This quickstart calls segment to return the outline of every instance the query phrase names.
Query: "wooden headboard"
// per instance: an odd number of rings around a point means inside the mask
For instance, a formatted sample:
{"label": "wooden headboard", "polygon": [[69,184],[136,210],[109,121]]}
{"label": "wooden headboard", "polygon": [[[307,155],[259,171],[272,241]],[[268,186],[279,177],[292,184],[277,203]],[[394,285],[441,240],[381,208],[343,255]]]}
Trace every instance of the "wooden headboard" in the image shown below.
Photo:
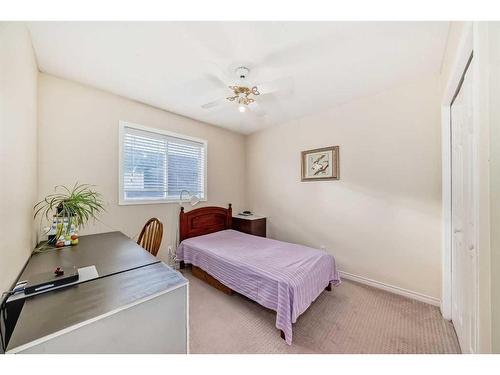
{"label": "wooden headboard", "polygon": [[179,238],[180,242],[188,238],[199,236],[227,229],[231,229],[232,225],[232,211],[231,204],[226,208],[212,206],[195,209],[188,212],[184,212],[184,207],[182,207],[179,216]]}

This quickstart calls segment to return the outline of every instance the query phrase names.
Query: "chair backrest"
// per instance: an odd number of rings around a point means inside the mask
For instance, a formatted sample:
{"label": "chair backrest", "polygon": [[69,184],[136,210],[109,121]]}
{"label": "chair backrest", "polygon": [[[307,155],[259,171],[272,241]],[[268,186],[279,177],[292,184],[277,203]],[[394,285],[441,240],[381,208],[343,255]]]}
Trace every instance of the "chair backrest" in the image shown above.
{"label": "chair backrest", "polygon": [[147,221],[142,230],[138,238],[137,243],[153,255],[156,256],[159,250],[161,244],[163,232],[163,224],[156,218],[152,218]]}

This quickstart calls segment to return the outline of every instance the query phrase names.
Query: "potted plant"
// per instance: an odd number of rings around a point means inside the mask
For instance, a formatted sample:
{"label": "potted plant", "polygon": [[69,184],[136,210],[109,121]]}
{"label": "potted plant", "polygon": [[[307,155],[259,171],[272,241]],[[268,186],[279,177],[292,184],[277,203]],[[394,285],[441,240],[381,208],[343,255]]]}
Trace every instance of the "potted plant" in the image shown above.
{"label": "potted plant", "polygon": [[104,204],[101,194],[94,190],[92,185],[76,183],[72,189],[59,185],[55,187],[56,193],[48,195],[34,206],[34,219],[38,216],[45,217],[51,225],[47,232],[48,236],[47,244],[58,247],[78,244],[78,229],[83,227],[89,219],[96,219],[98,214],[104,210]]}

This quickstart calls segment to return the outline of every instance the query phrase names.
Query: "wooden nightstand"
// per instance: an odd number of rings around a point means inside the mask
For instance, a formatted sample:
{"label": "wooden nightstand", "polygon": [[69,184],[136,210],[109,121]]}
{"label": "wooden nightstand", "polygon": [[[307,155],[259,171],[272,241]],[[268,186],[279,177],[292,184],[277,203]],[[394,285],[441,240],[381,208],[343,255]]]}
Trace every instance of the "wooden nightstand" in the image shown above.
{"label": "wooden nightstand", "polygon": [[235,215],[232,219],[232,229],[243,232],[249,234],[264,237],[266,237],[266,217],[251,215],[253,216],[247,216]]}

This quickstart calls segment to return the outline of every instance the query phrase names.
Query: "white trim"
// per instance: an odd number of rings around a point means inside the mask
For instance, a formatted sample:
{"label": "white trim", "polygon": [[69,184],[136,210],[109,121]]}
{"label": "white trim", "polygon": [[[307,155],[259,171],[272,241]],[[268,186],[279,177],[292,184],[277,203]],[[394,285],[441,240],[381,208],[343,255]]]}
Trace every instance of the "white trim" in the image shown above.
{"label": "white trim", "polygon": [[364,277],[356,275],[343,271],[339,271],[341,277],[350,280],[355,281],[367,285],[389,292],[423,302],[432,305],[436,306],[440,306],[441,301],[437,298],[433,297],[417,292],[406,289]]}
{"label": "white trim", "polygon": [[450,117],[451,103],[473,49],[473,22],[467,22],[464,29],[457,51],[456,57],[448,79],[442,100],[441,112],[442,130],[442,235],[442,288],[441,313],[445,319],[451,320],[452,314],[452,264],[451,259],[452,233],[451,206],[452,208],[451,195],[451,152],[450,143],[451,139],[450,124]]}
{"label": "white trim", "polygon": [[490,66],[491,62],[490,58],[489,23],[485,22],[473,22],[473,31],[474,62],[473,67],[473,128],[475,149],[474,154],[475,161],[474,170],[474,197],[476,208],[474,216],[475,224],[476,272],[475,287],[476,296],[475,307],[476,331],[475,340],[471,349],[472,353],[491,353],[492,333],[491,320],[491,250],[490,237],[491,233],[490,212],[490,185],[489,181],[490,169],[490,129],[491,125],[489,120],[490,112]]}
{"label": "white trim", "polygon": [[170,199],[150,200],[123,200],[123,183],[122,176],[123,158],[122,160],[123,152],[123,139],[125,126],[126,127],[135,129],[168,136],[200,143],[204,145],[204,197],[199,201],[204,202],[208,201],[208,185],[207,181],[208,171],[208,141],[204,139],[193,137],[169,131],[145,126],[121,120],[119,122],[118,142],[119,144],[118,150],[119,148],[118,164],[119,162],[118,173],[119,188],[118,195],[118,205],[135,205],[158,204],[181,203],[188,202],[189,200]]}
{"label": "white trim", "polygon": [[451,249],[452,243],[451,239],[452,235],[451,206],[451,146],[450,141],[451,137],[450,124],[451,119],[450,112],[450,107],[443,106],[441,111],[442,123],[442,290],[441,313],[446,320],[451,320],[451,313],[452,309],[451,298],[451,286],[452,288],[451,271],[452,266],[451,259]]}
{"label": "white trim", "polygon": [[[129,304],[125,305],[113,310],[82,322],[76,324],[55,332],[40,338],[14,348],[6,352],[6,354],[14,354],[18,353],[62,335],[98,321],[115,314],[155,298],[177,289],[188,285],[188,281],[183,283],[135,301]],[[186,294],[188,294],[188,290],[186,287]]]}

